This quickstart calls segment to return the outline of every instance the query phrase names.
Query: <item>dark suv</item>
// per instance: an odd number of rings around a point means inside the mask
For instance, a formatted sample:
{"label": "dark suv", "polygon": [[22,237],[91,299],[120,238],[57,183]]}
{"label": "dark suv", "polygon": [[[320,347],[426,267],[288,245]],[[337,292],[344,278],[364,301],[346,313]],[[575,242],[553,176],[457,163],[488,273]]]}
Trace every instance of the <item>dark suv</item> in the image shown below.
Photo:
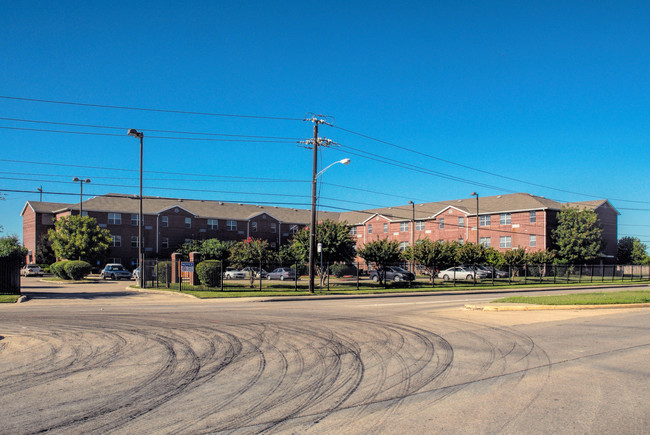
{"label": "dark suv", "polygon": [[384,278],[385,281],[393,281],[397,282],[404,281],[411,281],[415,280],[415,275],[412,273],[400,267],[394,266],[388,266],[384,269],[372,270],[369,275],[370,279],[374,282],[378,282],[380,276]]}

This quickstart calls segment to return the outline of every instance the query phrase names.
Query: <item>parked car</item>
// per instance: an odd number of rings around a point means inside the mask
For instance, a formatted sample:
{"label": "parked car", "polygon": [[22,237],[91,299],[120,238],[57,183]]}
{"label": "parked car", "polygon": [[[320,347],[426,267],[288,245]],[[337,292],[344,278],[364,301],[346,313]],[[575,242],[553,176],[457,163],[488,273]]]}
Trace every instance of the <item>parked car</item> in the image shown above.
{"label": "parked car", "polygon": [[227,267],[223,277],[226,279],[244,279],[246,276],[244,272],[236,269],[237,268],[231,267]]}
{"label": "parked car", "polygon": [[132,275],[132,279],[136,281],[139,281],[139,267],[138,267],[134,269]]}
{"label": "parked car", "polygon": [[497,269],[494,269],[495,275],[495,277],[500,278],[507,278],[509,277],[509,273],[510,272]]}
{"label": "parked car", "polygon": [[267,280],[277,279],[282,280],[292,279],[292,280],[296,278],[295,270],[291,268],[285,267],[280,267],[267,274]]}
{"label": "parked car", "polygon": [[24,277],[31,276],[43,276],[44,271],[43,270],[39,265],[35,264],[28,264],[21,269],[21,275],[26,276]]}
{"label": "parked car", "polygon": [[[446,280],[450,280],[454,279],[458,280],[465,279],[470,280],[474,279],[474,271],[472,268],[459,266],[457,267],[453,267],[439,272],[437,277]],[[482,270],[477,268],[476,273],[476,279],[482,279],[487,277],[486,272]]]}
{"label": "parked car", "polygon": [[261,278],[267,278],[268,274],[268,272],[263,269],[257,268],[252,268],[249,266],[247,266],[240,271],[244,273],[245,277],[245,278],[250,279],[251,275],[251,273],[253,273],[255,278],[260,278],[260,274],[261,274]]}
{"label": "parked car", "polygon": [[110,263],[105,265],[104,269],[100,273],[100,278],[105,279],[109,278],[113,280],[126,279],[131,279],[132,275],[127,269],[125,269],[123,265],[115,263]]}
{"label": "parked car", "polygon": [[378,282],[380,276],[384,278],[385,281],[392,281],[396,282],[403,281],[411,281],[415,280],[415,275],[412,273],[400,267],[394,266],[389,266],[384,269],[377,269],[370,272],[369,278],[374,282]]}
{"label": "parked car", "polygon": [[[471,270],[473,271],[474,269],[485,272],[485,278],[491,278],[492,276],[492,268],[490,267],[485,266],[481,265],[461,265],[460,267]],[[477,277],[481,278],[481,274],[478,274]]]}

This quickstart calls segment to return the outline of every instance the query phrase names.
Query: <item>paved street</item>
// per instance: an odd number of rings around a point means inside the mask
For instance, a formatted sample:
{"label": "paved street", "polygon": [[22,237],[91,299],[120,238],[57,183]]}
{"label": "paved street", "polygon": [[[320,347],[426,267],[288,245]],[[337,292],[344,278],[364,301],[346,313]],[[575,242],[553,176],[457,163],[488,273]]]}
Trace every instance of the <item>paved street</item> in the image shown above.
{"label": "paved street", "polygon": [[463,304],[487,303],[499,295],[475,294],[269,302],[238,300],[197,300],[184,296],[139,293],[125,289],[131,282],[103,282],[91,285],[61,286],[30,278],[23,280],[24,291],[33,298],[24,304],[0,304],[0,432],[13,434],[49,431],[53,433],[304,433],[647,433],[650,426],[650,310],[644,309],[520,312],[464,311]]}

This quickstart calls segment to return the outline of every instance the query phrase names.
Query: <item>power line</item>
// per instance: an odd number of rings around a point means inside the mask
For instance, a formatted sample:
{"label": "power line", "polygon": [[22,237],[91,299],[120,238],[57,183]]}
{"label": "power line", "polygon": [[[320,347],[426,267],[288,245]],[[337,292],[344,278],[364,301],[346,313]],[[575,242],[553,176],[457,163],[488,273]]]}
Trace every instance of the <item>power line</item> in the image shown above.
{"label": "power line", "polygon": [[51,100],[8,96],[0,96],[0,98],[12,100],[44,103],[88,107],[138,111],[182,114],[189,115],[195,115],[221,117],[256,119],[277,120],[303,121],[303,118],[297,118],[273,116],[245,115],[239,114],[218,113],[208,112],[187,111],[170,109],[147,108],[139,107],[123,106],[99,104],[84,103],[76,102]]}
{"label": "power line", "polygon": [[[295,141],[260,139],[233,139],[185,137],[161,136],[148,135],[146,139],[159,139],[176,140],[199,141],[231,142],[265,143],[295,143]],[[16,127],[0,126],[0,129],[4,129],[24,131],[55,133],[66,134],[85,135],[100,136],[123,137],[127,135],[121,134],[107,133],[89,132],[43,129]]]}
{"label": "power line", "polygon": [[[301,140],[300,138],[248,135],[214,133],[185,131],[171,130],[149,129],[143,128],[139,130],[146,132],[169,133],[213,136],[215,136],[249,138],[270,139],[279,139],[295,141]],[[127,130],[129,127],[123,127],[99,125],[89,124],[69,123],[38,120],[33,120],[14,118],[0,117],[0,120],[5,120],[19,122],[37,123],[41,124],[56,125],[79,127],[84,127],[101,129],[122,130]]]}
{"label": "power line", "polygon": [[[537,187],[556,191],[569,194],[573,194],[592,198],[601,199],[601,197],[584,193],[567,190],[528,181],[484,170],[455,162],[405,147],[361,133],[357,132],[334,125],[329,125],[332,127],[348,133],[374,141],[405,151],[413,153],[422,157],[426,157],[452,165],[496,177]],[[629,200],[618,198],[609,198],[613,200],[623,202],[649,204],[650,202],[637,200]],[[495,188],[498,190],[510,191],[501,188]],[[467,180],[463,182],[475,183]]]}

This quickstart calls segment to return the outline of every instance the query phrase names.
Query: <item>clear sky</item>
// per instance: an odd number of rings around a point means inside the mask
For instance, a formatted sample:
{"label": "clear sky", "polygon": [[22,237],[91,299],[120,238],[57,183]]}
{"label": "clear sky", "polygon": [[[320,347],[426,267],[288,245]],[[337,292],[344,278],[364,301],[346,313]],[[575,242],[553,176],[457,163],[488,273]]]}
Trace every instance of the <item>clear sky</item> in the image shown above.
{"label": "clear sky", "polygon": [[[345,1],[314,2],[262,1],[177,1],[102,2],[9,0],[2,3],[0,18],[1,65],[0,70],[0,178],[0,221],[5,233],[22,235],[20,212],[26,201],[40,199],[36,189],[43,186],[45,202],[78,202],[79,185],[72,177],[92,179],[84,194],[138,193],[139,142],[126,134],[127,127],[144,131],[144,195],[261,203],[310,208],[311,152],[295,143],[313,136],[313,124],[302,120],[312,113],[331,115],[334,127],[321,126],[320,135],[341,144],[323,151],[320,168],[345,157],[353,159],[349,166],[335,165],[320,178],[320,209],[333,211],[467,198],[473,190],[484,196],[523,191],[561,201],[608,199],[621,212],[618,236],[631,235],[650,243],[650,1],[443,2]],[[157,111],[36,102],[28,99],[165,110]]]}

